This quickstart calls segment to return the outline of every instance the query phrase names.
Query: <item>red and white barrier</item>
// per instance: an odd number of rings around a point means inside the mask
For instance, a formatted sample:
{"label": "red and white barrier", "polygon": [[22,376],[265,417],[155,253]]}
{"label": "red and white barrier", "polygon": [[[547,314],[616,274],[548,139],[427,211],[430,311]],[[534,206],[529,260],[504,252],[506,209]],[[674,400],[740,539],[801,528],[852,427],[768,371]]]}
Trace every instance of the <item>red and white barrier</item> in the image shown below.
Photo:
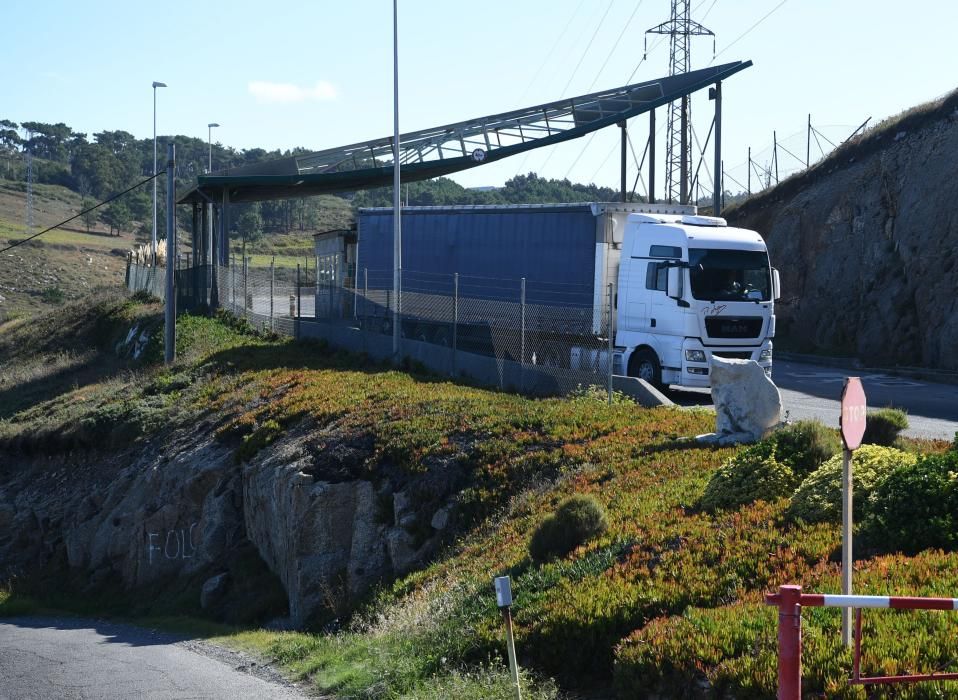
{"label": "red and white barrier", "polygon": [[[950,598],[931,598],[857,595],[802,594],[800,604],[809,607],[877,608],[914,609],[943,610],[958,610],[958,599]],[[776,596],[767,596],[767,601]]]}
{"label": "red and white barrier", "polygon": [[871,677],[861,677],[860,672],[861,644],[861,608],[878,608],[924,610],[958,610],[958,599],[884,596],[813,594],[802,594],[801,586],[789,585],[780,587],[778,594],[766,594],[766,604],[778,606],[779,610],[778,639],[779,649],[779,683],[778,700],[801,700],[801,607],[835,607],[856,609],[855,640],[852,676],[849,680],[850,684],[869,685],[951,680],[958,680],[958,673],[934,673],[930,674]]}

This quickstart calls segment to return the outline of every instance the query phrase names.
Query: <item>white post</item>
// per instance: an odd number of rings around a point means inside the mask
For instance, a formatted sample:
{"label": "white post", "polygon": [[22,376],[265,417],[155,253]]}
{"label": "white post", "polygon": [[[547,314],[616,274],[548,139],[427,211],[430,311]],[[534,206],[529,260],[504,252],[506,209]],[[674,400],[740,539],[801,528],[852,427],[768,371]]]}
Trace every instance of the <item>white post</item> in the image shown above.
{"label": "white post", "polygon": [[272,256],[270,269],[271,273],[270,280],[270,330],[274,331],[274,295],[275,263],[275,256]]}
{"label": "white post", "polygon": [[[852,588],[853,550],[852,545],[853,515],[852,451],[843,446],[842,501],[842,595],[852,595]],[[847,648],[852,646],[852,610],[849,606],[842,610],[842,642]]]}

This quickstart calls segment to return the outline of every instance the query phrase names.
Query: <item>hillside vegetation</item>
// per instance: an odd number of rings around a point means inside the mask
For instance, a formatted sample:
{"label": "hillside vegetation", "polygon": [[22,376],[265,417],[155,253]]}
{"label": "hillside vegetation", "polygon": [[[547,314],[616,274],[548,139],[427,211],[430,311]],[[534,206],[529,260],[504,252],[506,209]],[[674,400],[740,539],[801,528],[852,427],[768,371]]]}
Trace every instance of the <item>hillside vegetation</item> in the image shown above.
{"label": "hillside vegetation", "polygon": [[[427,473],[457,479],[452,533],[428,567],[385,583],[372,597],[357,601],[331,596],[327,618],[312,633],[253,630],[229,633],[222,641],[257,651],[328,693],[369,698],[508,697],[502,627],[492,588],[493,576],[512,575],[517,643],[528,697],[553,698],[559,688],[576,693],[591,688],[622,697],[775,697],[776,613],[762,604],[763,593],[790,582],[812,591],[839,591],[839,525],[829,517],[813,522],[794,517],[788,494],[712,510],[699,503],[725,463],[781,465],[798,479],[812,468],[785,438],[748,450],[706,447],[678,439],[712,429],[714,418],[705,411],[642,408],[622,399],[610,406],[586,390],[566,399],[533,400],[387,368],[318,344],[257,336],[231,320],[184,316],[179,325],[177,364],[163,369],[157,332],[138,358],[115,353],[130,324],[158,325],[159,306],[114,296],[63,311],[67,321],[0,330],[0,359],[5,369],[0,397],[0,493],[14,463],[38,470],[36,478],[80,456],[114,449],[151,450],[159,430],[213,430],[242,463],[294,431],[313,449],[316,479],[334,482],[377,475],[401,481]],[[870,674],[953,669],[958,655],[958,619],[955,615],[868,611],[862,669]],[[958,553],[917,547],[914,557],[888,552],[875,537],[856,565],[857,593],[953,596],[958,588]],[[805,610],[805,691],[835,697],[865,697],[864,691],[846,686],[851,654],[841,647],[836,610]],[[604,513],[605,523],[571,551],[535,559],[528,552],[533,533],[569,496],[588,496]],[[908,507],[888,495],[873,510],[873,527],[901,528],[907,522],[887,520]],[[914,457],[885,469],[915,494],[920,493]],[[941,697],[941,687],[915,685],[895,697]],[[15,589],[1,595],[0,611],[24,609]],[[942,454],[945,443],[907,443],[906,450]],[[949,494],[949,461],[936,488]],[[337,446],[321,441],[333,426],[342,440]],[[933,497],[921,496],[928,518],[934,518]],[[931,545],[955,547],[954,539]]]}

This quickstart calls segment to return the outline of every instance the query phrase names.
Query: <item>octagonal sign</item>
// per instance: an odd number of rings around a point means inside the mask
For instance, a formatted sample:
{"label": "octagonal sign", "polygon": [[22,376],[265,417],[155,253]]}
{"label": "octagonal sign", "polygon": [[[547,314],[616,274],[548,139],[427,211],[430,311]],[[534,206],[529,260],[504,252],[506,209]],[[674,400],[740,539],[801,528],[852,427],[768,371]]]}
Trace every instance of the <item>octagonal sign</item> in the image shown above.
{"label": "octagonal sign", "polygon": [[846,377],[841,400],[841,408],[840,425],[842,436],[846,449],[855,451],[860,445],[866,428],[866,397],[859,377]]}

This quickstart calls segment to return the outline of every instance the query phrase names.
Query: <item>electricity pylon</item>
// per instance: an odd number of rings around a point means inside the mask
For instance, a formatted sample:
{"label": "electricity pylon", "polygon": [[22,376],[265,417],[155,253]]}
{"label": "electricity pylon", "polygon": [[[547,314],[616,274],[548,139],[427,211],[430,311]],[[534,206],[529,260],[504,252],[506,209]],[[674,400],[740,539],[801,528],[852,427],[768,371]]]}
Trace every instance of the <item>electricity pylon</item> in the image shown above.
{"label": "electricity pylon", "polygon": [[[691,131],[689,98],[686,94],[680,100],[670,103],[667,124],[668,134],[666,144],[666,190],[669,204],[677,200],[683,204],[688,203],[690,178],[689,169],[691,146]],[[691,0],[671,0],[671,16],[669,20],[647,30],[645,35],[652,34],[670,35],[670,53],[669,76],[689,72],[691,63],[690,40],[691,36],[713,36],[713,54],[715,33],[691,19]]]}

